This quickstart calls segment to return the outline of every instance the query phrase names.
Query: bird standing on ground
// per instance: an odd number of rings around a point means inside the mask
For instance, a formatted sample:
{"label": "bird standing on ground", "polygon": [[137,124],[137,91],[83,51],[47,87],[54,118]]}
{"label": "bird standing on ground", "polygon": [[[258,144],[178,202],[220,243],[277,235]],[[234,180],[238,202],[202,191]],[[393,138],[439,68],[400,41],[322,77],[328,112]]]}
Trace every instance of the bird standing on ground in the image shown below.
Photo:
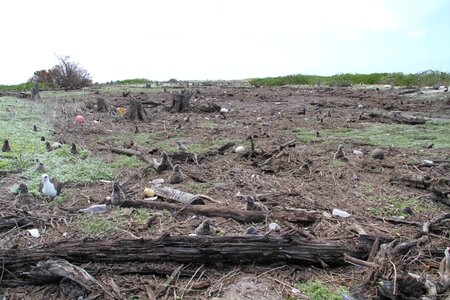
{"label": "bird standing on ground", "polygon": [[156,161],[156,159],[153,159],[154,164],[155,168],[158,172],[168,169],[172,166],[171,165],[168,158],[168,154],[164,151],[162,151],[160,155],[161,157],[161,161],[159,162]]}
{"label": "bird standing on ground", "polygon": [[55,150],[62,147],[62,144],[57,142],[50,144],[50,142],[46,141],[46,148],[48,152]]}
{"label": "bird standing on ground", "polygon": [[216,235],[215,231],[213,229],[213,225],[211,220],[209,219],[205,219],[194,231],[195,234],[198,235]]}
{"label": "bird standing on ground", "polygon": [[41,162],[39,162],[37,167],[36,170],[37,172],[41,173],[45,172],[45,165]]}
{"label": "bird standing on ground", "polygon": [[28,194],[29,190],[28,192],[28,188],[26,184],[24,183],[20,183],[18,187],[18,189],[19,195],[23,195]]}
{"label": "bird standing on ground", "polygon": [[39,131],[38,130],[36,125],[33,125],[33,131],[35,132]]}
{"label": "bird standing on ground", "polygon": [[78,151],[75,143],[72,143],[71,146],[71,151],[70,149],[71,154],[76,155],[78,155]]}
{"label": "bird standing on ground", "polygon": [[346,160],[345,154],[343,150],[343,145],[339,145],[338,148],[337,152],[334,155],[334,159],[339,160]]}
{"label": "bird standing on ground", "polygon": [[181,183],[183,180],[181,172],[181,167],[179,164],[175,164],[173,168],[173,171],[169,179],[169,183],[174,184]]}
{"label": "bird standing on ground", "polygon": [[178,151],[181,153],[187,153],[188,151],[187,147],[186,147],[179,139],[176,143]]}
{"label": "bird standing on ground", "polygon": [[125,195],[123,191],[121,186],[120,186],[119,182],[115,181],[113,183],[113,190],[111,196],[111,203],[114,205],[118,205],[124,202],[125,200]]}
{"label": "bird standing on ground", "polygon": [[60,194],[61,192],[61,184],[54,180],[50,180],[49,175],[45,174],[41,175],[41,180],[39,190],[41,193],[48,197],[53,198]]}
{"label": "bird standing on ground", "polygon": [[260,203],[255,203],[254,198],[251,196],[246,196],[245,198],[246,206],[246,210],[249,211],[267,211],[267,208]]}
{"label": "bird standing on ground", "polygon": [[8,139],[4,139],[4,142],[2,148],[2,152],[7,152],[11,151],[10,145]]}

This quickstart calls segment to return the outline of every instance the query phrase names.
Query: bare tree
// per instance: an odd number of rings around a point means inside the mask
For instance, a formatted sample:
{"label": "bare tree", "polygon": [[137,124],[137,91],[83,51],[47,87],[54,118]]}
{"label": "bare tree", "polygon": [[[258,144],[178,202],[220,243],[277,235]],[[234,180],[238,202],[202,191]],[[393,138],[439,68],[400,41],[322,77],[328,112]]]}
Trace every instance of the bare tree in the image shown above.
{"label": "bare tree", "polygon": [[92,85],[92,80],[90,74],[85,70],[79,67],[77,63],[71,62],[69,61],[70,57],[68,56],[58,56],[59,64],[55,65],[50,71],[53,76],[54,82],[60,87],[68,90],[77,89],[88,86]]}

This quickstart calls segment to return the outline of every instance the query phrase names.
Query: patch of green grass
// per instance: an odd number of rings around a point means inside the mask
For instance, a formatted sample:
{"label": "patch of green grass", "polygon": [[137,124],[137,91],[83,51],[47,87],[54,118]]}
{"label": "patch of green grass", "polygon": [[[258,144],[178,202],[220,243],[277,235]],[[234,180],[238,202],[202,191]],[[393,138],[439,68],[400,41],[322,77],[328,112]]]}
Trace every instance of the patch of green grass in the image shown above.
{"label": "patch of green grass", "polygon": [[341,300],[342,296],[340,295],[339,291],[346,293],[348,293],[348,289],[346,287],[342,286],[335,290],[332,290],[326,286],[320,281],[306,281],[308,282],[296,284],[296,287],[299,288],[302,293],[307,296],[312,300]]}
{"label": "patch of green grass", "polygon": [[111,165],[111,167],[115,170],[120,170],[126,168],[138,168],[146,166],[147,164],[133,156],[131,156],[117,155],[116,159],[115,160]]}
{"label": "patch of green grass", "polygon": [[322,130],[322,135],[328,140],[333,140],[343,142],[346,140],[352,140],[356,142],[364,142],[375,146],[386,147],[394,146],[397,147],[418,147],[422,148],[433,143],[435,148],[450,148],[450,121],[435,121],[428,122],[424,125],[419,125],[383,124],[366,124],[366,126],[361,128],[343,128]]}
{"label": "patch of green grass", "polygon": [[218,124],[210,121],[208,122],[204,122],[200,124],[200,127],[206,129],[216,129],[218,126]]}
{"label": "patch of green grass", "polygon": [[318,139],[316,136],[316,131],[303,128],[296,128],[292,129],[292,131],[296,136],[299,141],[303,143],[307,143],[318,140]]}
{"label": "patch of green grass", "polygon": [[100,215],[89,214],[83,216],[78,220],[77,225],[78,230],[82,233],[85,234],[102,235],[110,233],[114,226],[114,222]]}
{"label": "patch of green grass", "polygon": [[195,194],[206,194],[209,189],[211,188],[212,184],[213,183],[208,182],[204,183],[192,182],[186,185],[187,190]]}
{"label": "patch of green grass", "polygon": [[409,217],[410,215],[403,211],[408,207],[412,209],[415,213],[429,213],[434,212],[438,210],[437,204],[431,202],[427,203],[418,199],[414,197],[407,199],[402,199],[395,197],[389,197],[385,199],[380,199],[379,203],[380,202],[385,204],[380,207],[370,209],[368,214],[375,216],[388,216],[386,217],[398,216]]}

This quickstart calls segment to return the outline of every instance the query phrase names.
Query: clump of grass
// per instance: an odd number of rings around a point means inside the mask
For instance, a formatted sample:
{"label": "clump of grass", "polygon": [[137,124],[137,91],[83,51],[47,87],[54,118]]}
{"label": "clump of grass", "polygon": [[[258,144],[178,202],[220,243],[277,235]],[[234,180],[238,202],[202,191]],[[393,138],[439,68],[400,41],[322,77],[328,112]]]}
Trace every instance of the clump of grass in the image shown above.
{"label": "clump of grass", "polygon": [[341,300],[342,298],[339,292],[349,293],[347,287],[341,286],[337,290],[332,290],[326,286],[320,281],[306,281],[308,282],[296,284],[296,287],[300,289],[302,293],[309,297],[312,300]]}
{"label": "clump of grass", "polygon": [[420,125],[384,124],[370,124],[360,128],[343,128],[322,130],[322,135],[329,140],[335,140],[343,142],[348,139],[358,142],[362,142],[382,147],[388,147],[392,146],[399,147],[425,147],[433,142],[435,148],[450,148],[450,140],[448,136],[450,128],[450,121],[435,121]]}
{"label": "clump of grass", "polygon": [[130,156],[118,155],[115,160],[111,165],[111,167],[115,170],[120,170],[126,168],[138,168],[146,166],[146,163],[140,160],[133,156]]}
{"label": "clump of grass", "polygon": [[380,199],[379,203],[380,202],[384,202],[384,205],[380,207],[370,209],[368,214],[375,216],[385,216],[390,217],[397,216],[401,216],[406,218],[411,216],[403,210],[409,206],[414,212],[421,213],[429,213],[434,212],[438,210],[437,204],[431,202],[429,203],[425,202],[413,197],[407,199],[403,199],[395,197],[389,197],[385,199]]}
{"label": "clump of grass", "polygon": [[314,141],[315,141],[319,138],[316,137],[316,131],[311,130],[303,128],[296,128],[292,129],[292,131],[296,136],[299,141],[303,143],[308,143]]}
{"label": "clump of grass", "polygon": [[78,221],[78,225],[77,227],[80,232],[84,234],[103,235],[110,233],[114,226],[113,222],[110,220],[98,215],[90,214],[92,215],[86,215],[81,217]]}

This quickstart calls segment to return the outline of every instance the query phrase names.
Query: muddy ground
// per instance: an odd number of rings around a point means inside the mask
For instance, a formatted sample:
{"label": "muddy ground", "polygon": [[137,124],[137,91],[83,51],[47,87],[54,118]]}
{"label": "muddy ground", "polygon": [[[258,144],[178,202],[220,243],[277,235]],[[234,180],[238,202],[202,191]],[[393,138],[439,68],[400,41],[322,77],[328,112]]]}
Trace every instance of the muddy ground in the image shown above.
{"label": "muddy ground", "polygon": [[[367,115],[374,111],[386,113],[399,110],[405,115],[448,120],[450,116],[450,96],[446,94],[400,94],[399,90],[389,90],[370,88],[319,88],[301,87],[259,88],[234,86],[200,86],[191,103],[193,111],[172,114],[164,109],[171,104],[172,94],[179,90],[170,88],[138,93],[131,90],[131,96],[143,101],[149,120],[142,122],[130,121],[114,113],[117,107],[129,105],[130,97],[100,89],[91,89],[87,95],[68,97],[51,104],[52,118],[55,134],[53,139],[68,144],[74,142],[93,156],[102,158],[107,165],[119,157],[109,150],[111,146],[140,151],[159,160],[161,151],[166,150],[170,157],[177,153],[175,142],[181,139],[199,157],[198,163],[188,161],[181,163],[183,182],[167,186],[187,192],[205,194],[215,201],[211,205],[245,209],[244,196],[250,194],[269,209],[266,222],[247,224],[219,217],[212,218],[219,236],[243,235],[248,227],[254,226],[261,235],[268,233],[268,223],[277,222],[282,228],[280,233],[269,233],[276,237],[289,231],[306,238],[339,243],[351,247],[365,247],[370,251],[373,241],[365,241],[349,226],[358,224],[369,235],[392,238],[392,245],[421,238],[421,227],[416,225],[449,212],[448,197],[440,200],[428,189],[420,189],[400,183],[392,183],[392,179],[413,175],[449,178],[448,168],[441,172],[439,166],[450,159],[449,149],[438,145],[414,147],[380,146],[351,138],[334,136],[333,129],[360,129],[378,122]],[[110,182],[65,185],[65,201],[59,205],[47,205],[51,200],[38,197],[19,199],[10,193],[11,186],[27,179],[18,174],[9,174],[1,178],[2,216],[34,216],[41,238],[33,238],[22,227],[0,233],[1,249],[17,249],[34,248],[61,241],[91,238],[106,240],[133,239],[154,239],[169,231],[172,236],[188,236],[206,217],[149,209],[150,216],[156,217],[150,227],[136,219],[137,210],[125,209],[114,229],[102,234],[83,233],[78,227],[80,215],[77,210],[93,204],[107,203],[109,210],[98,217],[109,219],[120,209],[105,200],[112,192]],[[267,265],[230,265],[226,261],[213,264],[189,263],[159,297],[169,299],[208,299],[213,297],[232,299],[309,299],[295,287],[298,282],[320,280],[332,289],[338,286],[354,287],[362,283],[372,268],[349,264],[323,267],[319,264],[301,264],[279,263]],[[128,299],[152,299],[149,295],[166,281],[166,274],[170,274],[180,264],[168,262],[159,264],[151,263],[102,264],[92,262],[82,265],[97,279],[110,286],[112,278],[118,292]],[[438,268],[446,246],[450,246],[448,222],[435,227],[426,241],[397,256],[395,263],[399,271],[426,275],[439,282]],[[2,286],[0,294],[9,299],[70,299],[70,294],[60,281],[43,285],[11,287]],[[151,172],[140,178],[134,178],[124,186],[126,199],[142,201],[144,187],[151,187],[151,181],[158,178],[169,180],[171,170],[160,172]],[[273,218],[272,212],[295,212],[300,209],[318,212],[321,216],[313,223],[292,222]],[[376,299],[382,296],[377,288],[379,280],[393,280],[394,274],[386,268],[378,271],[365,287],[366,297]],[[225,118],[218,112],[198,112],[194,108],[207,103],[214,103],[229,110]],[[253,138],[256,153],[252,157],[233,152],[236,146],[241,145],[250,150],[249,135]],[[222,145],[232,141],[235,145],[219,155],[201,155]],[[108,112],[97,112],[95,104],[98,97],[104,98],[110,107]],[[121,181],[140,168],[125,168],[114,179]],[[344,144],[345,162],[333,158],[339,144]],[[373,159],[370,154],[376,147],[385,150],[385,159]],[[352,214],[347,219],[330,215],[335,207]],[[73,116],[81,113],[87,121],[82,127],[73,123]],[[420,165],[424,159],[439,161],[430,167]],[[295,140],[295,146],[280,150],[280,145]],[[274,153],[278,154],[269,164],[263,164]],[[353,155],[353,149],[360,149],[365,155]],[[38,105],[51,105],[44,98]],[[8,269],[3,269],[2,278],[7,278]],[[161,272],[150,271],[157,267]],[[411,203],[411,207],[399,203]]]}

